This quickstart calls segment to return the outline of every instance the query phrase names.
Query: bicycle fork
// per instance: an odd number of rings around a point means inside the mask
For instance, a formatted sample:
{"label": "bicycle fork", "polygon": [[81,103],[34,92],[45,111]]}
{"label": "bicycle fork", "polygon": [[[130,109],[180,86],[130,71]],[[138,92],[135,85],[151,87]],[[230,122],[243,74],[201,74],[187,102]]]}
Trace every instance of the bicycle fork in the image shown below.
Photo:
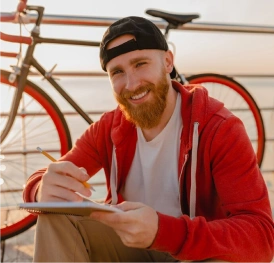
{"label": "bicycle fork", "polygon": [[28,47],[27,51],[26,56],[23,62],[20,70],[17,69],[16,72],[11,73],[16,75],[16,77],[15,81],[18,81],[17,86],[17,88],[13,97],[13,101],[12,102],[9,116],[6,124],[5,127],[1,133],[0,138],[0,143],[2,143],[5,139],[12,127],[17,113],[24,89],[25,86],[27,81],[27,77],[29,73],[30,67],[31,59],[30,59],[34,51],[35,46],[36,45],[32,44]]}

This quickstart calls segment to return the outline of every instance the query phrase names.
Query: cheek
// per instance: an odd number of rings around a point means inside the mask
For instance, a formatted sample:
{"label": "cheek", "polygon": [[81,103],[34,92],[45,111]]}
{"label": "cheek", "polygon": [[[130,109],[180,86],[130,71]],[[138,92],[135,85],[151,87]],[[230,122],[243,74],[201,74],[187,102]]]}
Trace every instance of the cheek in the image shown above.
{"label": "cheek", "polygon": [[149,82],[155,82],[159,77],[160,75],[161,77],[162,68],[158,65],[153,67],[151,66],[152,67],[147,67],[141,70],[139,73],[143,80],[145,80]]}
{"label": "cheek", "polygon": [[124,87],[122,82],[120,81],[115,81],[111,80],[111,84],[113,92],[114,93],[118,95],[120,95],[123,89],[123,87]]}

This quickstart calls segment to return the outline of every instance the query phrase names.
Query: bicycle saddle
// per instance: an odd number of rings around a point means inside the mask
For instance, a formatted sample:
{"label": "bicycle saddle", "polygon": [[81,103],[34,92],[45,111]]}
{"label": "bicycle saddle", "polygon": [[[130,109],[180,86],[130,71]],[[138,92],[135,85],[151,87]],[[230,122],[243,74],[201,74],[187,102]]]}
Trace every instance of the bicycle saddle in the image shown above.
{"label": "bicycle saddle", "polygon": [[176,14],[168,13],[157,10],[152,9],[148,9],[147,11],[146,9],[146,13],[152,16],[161,18],[165,20],[170,24],[176,27],[178,26],[192,21],[192,20],[201,17],[197,14],[188,14],[190,15]]}

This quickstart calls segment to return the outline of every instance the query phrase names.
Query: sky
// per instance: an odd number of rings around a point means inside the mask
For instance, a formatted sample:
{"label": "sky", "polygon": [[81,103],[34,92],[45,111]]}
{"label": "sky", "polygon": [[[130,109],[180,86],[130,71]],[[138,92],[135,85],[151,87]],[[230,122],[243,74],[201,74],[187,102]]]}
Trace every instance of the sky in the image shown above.
{"label": "sky", "polygon": [[[84,0],[71,1],[65,0],[29,0],[28,5],[41,5],[45,7],[45,14],[51,14],[121,18],[130,15],[143,16],[150,19],[156,19],[145,14],[145,9],[156,9],[176,13],[198,13],[201,17],[194,21],[201,23],[205,22],[267,26],[274,26],[274,0],[268,0],[152,0],[140,0],[136,1],[124,0],[106,0],[102,1]],[[257,34],[209,32],[172,30],[168,39],[176,46],[175,63],[181,72],[191,73],[212,72],[228,74],[274,74],[274,34]],[[84,71],[101,71],[99,60],[99,49],[92,47],[64,46],[43,44],[38,46],[35,52],[35,57],[47,70],[57,63],[56,70],[61,71],[65,70]],[[106,27],[101,27],[41,25],[41,35],[47,37],[58,37],[100,41]],[[1,11],[5,12],[14,11],[19,0],[1,0]],[[0,31],[16,34],[20,31],[17,24],[2,23]],[[1,51],[18,51],[18,45],[1,42]],[[8,68],[11,59],[1,58],[1,67]],[[22,33],[27,36],[27,31],[32,29],[33,25],[26,25]]]}

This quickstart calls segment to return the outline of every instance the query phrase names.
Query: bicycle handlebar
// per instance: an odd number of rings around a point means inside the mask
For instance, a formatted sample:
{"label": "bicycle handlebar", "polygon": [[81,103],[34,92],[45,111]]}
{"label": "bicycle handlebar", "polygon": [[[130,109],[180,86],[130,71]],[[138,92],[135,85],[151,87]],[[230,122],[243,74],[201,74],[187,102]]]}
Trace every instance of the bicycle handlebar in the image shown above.
{"label": "bicycle handlebar", "polygon": [[9,13],[8,15],[2,15],[1,13],[0,20],[2,22],[11,22],[16,21],[17,16],[17,12],[13,13]]}
{"label": "bicycle handlebar", "polygon": [[[4,41],[16,43],[20,43],[24,44],[31,45],[32,41],[32,38],[30,37],[19,36],[6,34],[0,31],[0,39]],[[27,3],[28,0],[20,0],[19,4],[17,6],[17,11],[14,13],[12,13],[8,16],[6,16],[0,17],[0,22],[4,22],[11,21],[15,20],[19,13],[23,12],[26,9]],[[7,54],[4,55],[7,56]]]}
{"label": "bicycle handlebar", "polygon": [[20,43],[24,44],[31,45],[32,41],[32,38],[30,37],[21,36],[6,34],[2,32],[0,32],[0,39],[4,41],[16,43]]}
{"label": "bicycle handlebar", "polygon": [[27,0],[20,0],[19,4],[17,6],[17,12],[23,12],[25,10],[26,6]]}
{"label": "bicycle handlebar", "polygon": [[4,52],[0,51],[0,57],[7,57],[16,58],[18,55],[18,53],[10,52]]}
{"label": "bicycle handlebar", "polygon": [[26,10],[27,4],[26,6],[27,0],[20,0],[17,6],[16,12],[10,13],[9,14],[4,16],[2,15],[1,14],[0,21],[3,22],[14,22],[12,21],[16,22],[18,19],[19,14],[23,12],[24,12],[25,8]]}

